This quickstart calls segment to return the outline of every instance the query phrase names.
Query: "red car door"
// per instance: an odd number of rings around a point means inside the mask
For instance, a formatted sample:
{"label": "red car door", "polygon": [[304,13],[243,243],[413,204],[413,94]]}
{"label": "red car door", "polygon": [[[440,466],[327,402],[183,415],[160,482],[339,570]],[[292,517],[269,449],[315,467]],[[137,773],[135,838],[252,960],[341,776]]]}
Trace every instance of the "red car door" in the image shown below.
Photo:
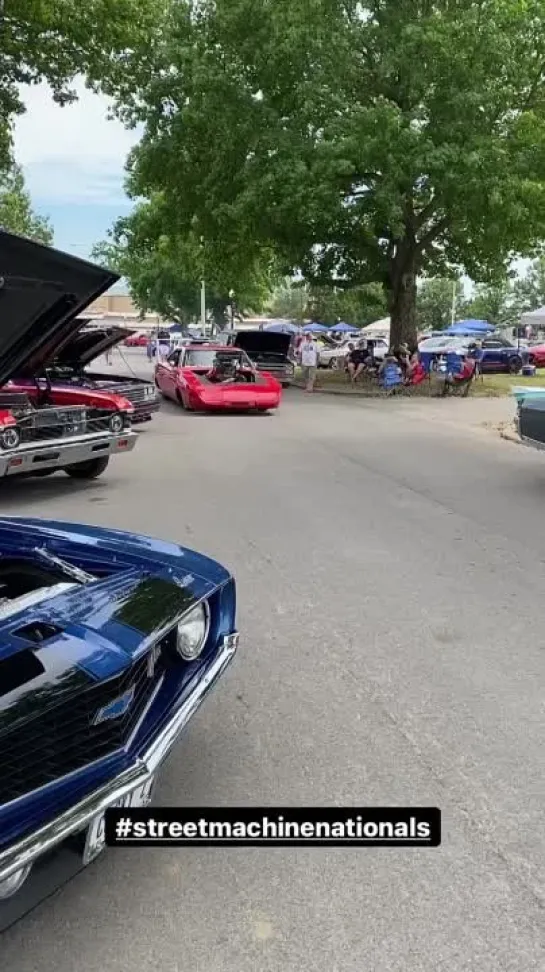
{"label": "red car door", "polygon": [[159,362],[156,368],[156,377],[158,385],[165,396],[176,401],[176,381],[180,351],[175,351],[170,355],[166,361]]}

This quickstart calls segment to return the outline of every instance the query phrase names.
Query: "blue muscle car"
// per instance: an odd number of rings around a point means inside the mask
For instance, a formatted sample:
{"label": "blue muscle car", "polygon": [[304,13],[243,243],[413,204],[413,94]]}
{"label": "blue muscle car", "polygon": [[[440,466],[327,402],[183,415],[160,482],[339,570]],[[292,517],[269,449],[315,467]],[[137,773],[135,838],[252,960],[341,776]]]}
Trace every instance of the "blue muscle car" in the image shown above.
{"label": "blue muscle car", "polygon": [[237,649],[235,581],[226,569],[206,557],[171,543],[129,533],[55,521],[0,517],[0,930],[5,929],[104,850],[104,809],[113,806],[143,806],[150,801],[157,772],[198,707],[232,659]]}

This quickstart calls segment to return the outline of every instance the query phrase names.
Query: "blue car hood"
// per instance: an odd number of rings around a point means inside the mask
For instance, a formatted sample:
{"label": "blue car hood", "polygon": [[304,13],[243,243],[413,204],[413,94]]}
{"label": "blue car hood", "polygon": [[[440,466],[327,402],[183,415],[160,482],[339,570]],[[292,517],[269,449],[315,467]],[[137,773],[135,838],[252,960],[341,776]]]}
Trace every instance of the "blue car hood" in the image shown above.
{"label": "blue car hood", "polygon": [[[35,558],[35,550],[41,548],[91,573],[94,569],[114,572],[91,583],[78,586],[24,609],[0,622],[0,734],[44,710],[100,681],[114,677],[149,650],[199,601],[210,596],[230,580],[230,573],[218,564],[199,554],[172,544],[122,532],[57,522],[14,518],[0,518],[0,564],[7,558]],[[37,645],[27,636],[28,627],[37,623],[51,626],[51,635]],[[26,659],[33,677],[17,681],[17,669]]]}

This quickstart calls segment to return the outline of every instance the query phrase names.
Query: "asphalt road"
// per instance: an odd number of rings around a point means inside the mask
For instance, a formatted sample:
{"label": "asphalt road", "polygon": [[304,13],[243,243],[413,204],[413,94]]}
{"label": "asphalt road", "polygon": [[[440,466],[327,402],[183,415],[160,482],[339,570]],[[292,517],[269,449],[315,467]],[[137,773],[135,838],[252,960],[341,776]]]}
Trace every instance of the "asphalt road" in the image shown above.
{"label": "asphalt road", "polygon": [[3,512],[50,516],[139,530],[183,543],[215,556],[234,570],[238,581],[241,646],[238,660],[196,719],[166,768],[157,798],[164,804],[437,805],[443,809],[444,843],[438,850],[224,849],[110,851],[54,898],[2,938],[0,962],[9,972],[120,972],[132,967],[142,972],[295,972],[530,972],[544,967],[544,804],[545,456],[502,441],[474,425],[476,402],[356,402],[327,397],[307,397],[293,389],[272,417],[186,415],[168,404],[144,431],[133,455],[117,459],[97,483],[78,484],[63,476],[2,488]]}

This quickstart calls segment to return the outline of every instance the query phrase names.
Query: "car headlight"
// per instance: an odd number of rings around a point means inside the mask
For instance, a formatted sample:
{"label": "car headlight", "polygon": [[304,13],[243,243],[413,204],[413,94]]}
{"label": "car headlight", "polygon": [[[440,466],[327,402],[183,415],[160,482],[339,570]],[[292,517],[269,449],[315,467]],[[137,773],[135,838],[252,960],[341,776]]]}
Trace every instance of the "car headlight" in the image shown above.
{"label": "car headlight", "polygon": [[21,437],[19,430],[15,427],[8,427],[0,434],[0,443],[3,448],[8,449],[13,449],[18,447],[20,443]]}
{"label": "car headlight", "polygon": [[179,654],[186,661],[195,661],[200,655],[205,645],[209,627],[209,615],[208,606],[204,603],[200,603],[188,613],[178,625],[176,646]]}
{"label": "car headlight", "polygon": [[111,417],[109,423],[110,429],[113,434],[118,434],[122,432],[124,428],[125,424],[124,416],[119,412],[115,412]]}

